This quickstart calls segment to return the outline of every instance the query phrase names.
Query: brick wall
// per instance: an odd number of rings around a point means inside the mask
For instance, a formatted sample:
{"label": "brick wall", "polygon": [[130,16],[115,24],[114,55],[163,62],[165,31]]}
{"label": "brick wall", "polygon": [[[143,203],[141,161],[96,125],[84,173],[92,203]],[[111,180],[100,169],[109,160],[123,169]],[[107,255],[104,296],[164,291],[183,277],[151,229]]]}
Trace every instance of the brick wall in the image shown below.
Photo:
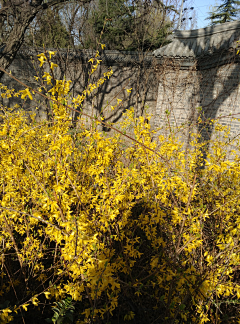
{"label": "brick wall", "polygon": [[[193,129],[200,113],[198,107],[202,107],[205,118],[218,118],[221,123],[232,128],[231,134],[232,138],[238,134],[240,129],[239,122],[229,117],[230,113],[238,117],[240,113],[239,100],[239,87],[240,65],[235,56],[226,54],[227,60],[222,56],[221,62],[213,57],[206,59],[205,57],[196,61],[184,63],[177,59],[155,59],[150,54],[141,59],[139,54],[134,52],[122,53],[115,51],[104,51],[101,55],[102,62],[99,69],[91,82],[95,81],[112,66],[114,72],[113,76],[91,97],[84,103],[83,111],[90,115],[103,116],[106,122],[110,121],[116,123],[122,121],[122,113],[132,105],[135,109],[136,116],[143,114],[144,108],[148,107],[147,111],[153,115],[152,126],[160,132],[169,132],[169,125],[182,127],[179,131],[185,143],[189,142],[189,131]],[[65,77],[72,80],[72,87],[71,92],[74,97],[80,94],[87,85],[89,66],[88,60],[96,53],[88,51],[71,52],[63,51],[53,59],[59,66],[56,72],[56,79]],[[38,84],[34,77],[40,70],[36,56],[39,52],[29,49],[25,49],[20,52],[10,67],[12,74],[31,87],[37,88]],[[38,121],[47,117],[48,103],[37,96],[37,100],[41,100],[41,104],[27,100],[22,107],[27,111],[36,111]],[[24,87],[5,75],[1,81],[5,84],[16,89],[22,89]],[[2,99],[2,105],[12,106],[20,100],[16,98]],[[122,99],[122,104],[115,112],[110,109],[110,105],[115,105],[117,98]],[[212,129],[205,130],[205,138],[211,138]],[[123,87],[133,89],[130,97]],[[110,130],[102,125],[103,130]],[[35,60],[31,61],[32,56]]]}
{"label": "brick wall", "polygon": [[[114,72],[111,78],[104,83],[97,91],[84,102],[83,111],[88,114],[104,117],[106,122],[110,121],[116,123],[121,121],[122,113],[132,106],[134,107],[136,116],[142,115],[144,108],[151,114],[155,114],[158,85],[156,81],[157,77],[155,69],[155,58],[151,55],[141,58],[138,53],[132,52],[121,53],[116,51],[104,51],[99,59],[103,60],[102,61],[99,68],[91,79],[91,83],[95,82],[107,71],[112,68]],[[72,80],[71,94],[75,97],[83,91],[87,85],[89,74],[90,64],[88,60],[95,55],[95,52],[87,51],[70,52],[64,51],[60,51],[52,60],[60,66],[56,70],[56,78],[60,79],[64,78]],[[36,89],[39,85],[34,76],[41,72],[36,55],[42,52],[29,49],[23,49],[19,53],[14,61],[8,70],[11,70],[12,74],[31,87]],[[36,112],[38,120],[46,118],[49,107],[47,101],[43,100],[38,96],[35,97],[42,102],[41,104],[28,100],[24,103],[23,110]],[[9,77],[5,75],[1,82],[11,88],[20,89],[25,88]],[[2,99],[2,104],[6,106],[12,106],[17,103],[22,102],[17,98],[12,98],[8,99]],[[116,111],[109,108],[117,103],[117,98],[122,99],[122,103]],[[130,96],[126,90],[132,88]],[[110,130],[105,127],[104,130]],[[34,59],[32,62],[31,57]]]}
{"label": "brick wall", "polygon": [[[179,127],[178,133],[186,144],[190,141],[189,132],[198,129],[196,122],[200,115],[205,119],[211,118],[218,119],[221,124],[231,127],[230,137],[235,138],[240,132],[240,122],[231,118],[234,117],[240,118],[239,88],[240,74],[240,64],[232,55],[232,59],[224,62],[214,67],[209,58],[209,66],[204,62],[205,66],[202,70],[199,61],[192,62],[191,66],[187,69],[182,66],[178,60],[169,62],[162,62],[162,66],[166,65],[159,74],[159,80],[158,95],[154,125],[155,129],[159,128],[158,134],[161,133],[169,134],[170,125]],[[203,132],[204,138],[209,139],[213,137],[211,127],[207,127]],[[200,105],[202,108],[201,112],[199,109]]]}

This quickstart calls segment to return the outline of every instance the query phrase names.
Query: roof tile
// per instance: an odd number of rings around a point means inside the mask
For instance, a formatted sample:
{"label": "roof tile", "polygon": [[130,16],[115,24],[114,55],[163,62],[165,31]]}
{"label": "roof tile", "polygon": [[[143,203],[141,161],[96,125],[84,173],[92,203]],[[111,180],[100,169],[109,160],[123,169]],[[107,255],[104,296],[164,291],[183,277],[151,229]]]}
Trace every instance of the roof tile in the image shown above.
{"label": "roof tile", "polygon": [[201,56],[206,54],[211,55],[217,51],[227,49],[232,47],[236,47],[236,42],[240,37],[240,21],[231,22],[204,28],[193,30],[187,31],[183,31],[177,30],[173,35],[172,41],[171,43],[156,50],[152,53],[157,57],[164,57],[197,58]]}

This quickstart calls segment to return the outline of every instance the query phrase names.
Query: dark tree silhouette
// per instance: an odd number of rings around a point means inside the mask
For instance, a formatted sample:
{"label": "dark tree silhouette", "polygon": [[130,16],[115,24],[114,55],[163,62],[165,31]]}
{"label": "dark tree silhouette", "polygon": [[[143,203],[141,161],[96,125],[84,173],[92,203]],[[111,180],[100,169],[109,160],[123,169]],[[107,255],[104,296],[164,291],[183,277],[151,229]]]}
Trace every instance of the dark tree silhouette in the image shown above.
{"label": "dark tree silhouette", "polygon": [[[3,69],[7,69],[10,65],[14,59],[18,51],[23,43],[26,31],[30,24],[39,12],[43,11],[47,9],[61,4],[69,2],[69,0],[52,0],[48,1],[44,0],[32,0],[28,1],[16,0],[0,0],[0,65]],[[86,3],[92,1],[90,0],[77,1],[81,3]],[[0,79],[2,76],[4,72],[0,71]]]}
{"label": "dark tree silhouette", "polygon": [[238,12],[239,14],[239,10],[236,6],[240,5],[240,1],[236,0],[222,0],[223,3],[219,6],[218,6],[214,12],[210,12],[209,15],[210,16],[205,19],[210,20],[213,22],[210,24],[214,25],[218,24],[232,21],[236,19]]}

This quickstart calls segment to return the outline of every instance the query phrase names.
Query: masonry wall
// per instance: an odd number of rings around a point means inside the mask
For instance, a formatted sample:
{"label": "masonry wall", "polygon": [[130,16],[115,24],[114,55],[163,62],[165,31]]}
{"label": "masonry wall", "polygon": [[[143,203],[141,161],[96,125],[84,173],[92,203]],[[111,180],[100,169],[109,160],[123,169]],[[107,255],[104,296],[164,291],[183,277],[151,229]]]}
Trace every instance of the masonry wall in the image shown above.
{"label": "masonry wall", "polygon": [[170,127],[184,127],[185,131],[184,132],[187,137],[188,131],[187,124],[196,120],[196,111],[192,108],[198,106],[198,100],[199,102],[198,93],[199,87],[196,66],[183,70],[178,62],[172,62],[164,61],[162,65],[159,69],[159,82],[158,95],[154,127],[162,133],[167,134],[170,132]]}
{"label": "masonry wall", "polygon": [[[112,68],[114,72],[111,78],[104,83],[93,95],[87,98],[83,105],[83,112],[93,116],[104,117],[104,121],[117,123],[121,121],[123,112],[130,107],[134,107],[136,116],[142,115],[146,110],[151,114],[155,115],[158,85],[156,81],[157,77],[154,67],[155,65],[154,58],[140,58],[133,53],[122,53],[104,51],[99,59],[103,59],[99,69],[93,75],[89,81],[94,84],[104,73]],[[68,53],[67,51],[58,53],[53,60],[60,67],[56,69],[56,79],[62,79],[64,78],[72,80],[71,95],[75,97],[82,93],[88,84],[90,65],[88,61],[96,53],[87,51],[83,56],[81,52]],[[35,89],[39,88],[39,84],[33,77],[44,72],[39,67],[39,62],[36,56],[39,53],[35,51],[26,51],[22,50],[18,55],[8,70],[16,77],[27,85]],[[21,105],[24,110],[29,112],[34,111],[38,120],[46,119],[50,108],[49,103],[45,100],[36,95],[36,103],[27,99],[23,105],[19,98],[2,99],[2,105],[13,107],[16,103]],[[9,87],[19,90],[25,88],[5,74],[1,82]],[[112,110],[110,107],[116,105],[118,99],[123,100],[116,110]],[[111,130],[103,125],[101,127],[106,131]],[[132,88],[131,95],[125,90]],[[45,68],[48,73],[49,70],[45,64]],[[74,112],[73,118],[77,117]]]}
{"label": "masonry wall", "polygon": [[[112,68],[114,73],[95,94],[87,99],[83,106],[83,111],[89,115],[104,117],[105,122],[118,123],[122,121],[122,115],[129,107],[134,106],[136,117],[144,114],[146,110],[152,115],[152,126],[160,133],[169,133],[169,130],[178,128],[178,134],[187,145],[190,140],[189,133],[192,129],[199,131],[197,123],[199,114],[206,120],[210,118],[218,118],[221,123],[231,127],[231,138],[237,137],[240,132],[239,120],[232,120],[231,115],[240,118],[239,93],[240,64],[233,59],[220,64],[212,63],[203,58],[204,66],[197,61],[184,66],[180,60],[176,59],[155,60],[151,57],[141,59],[133,53],[128,54],[104,52],[101,56],[102,62],[99,69],[90,82],[94,83],[105,72]],[[88,53],[84,56],[74,53],[64,53],[58,55],[54,61],[60,66],[56,71],[56,78],[61,79],[65,77],[72,80],[71,92],[74,97],[80,94],[88,83],[90,65],[87,61],[96,53]],[[42,73],[36,58],[37,52],[27,52],[21,51],[10,67],[12,74],[34,89],[39,88],[39,83],[35,80],[34,76]],[[36,103],[29,100],[23,103],[18,98],[2,99],[2,105],[12,106],[17,103],[26,111],[35,111],[38,120],[46,119],[50,109],[48,101],[36,96]],[[18,90],[25,88],[9,77],[4,75],[2,83]],[[210,127],[205,127],[204,134],[205,139],[210,139],[213,131]],[[117,98],[123,100],[116,110],[110,110],[117,102]],[[101,125],[101,130],[110,131],[105,125]],[[129,96],[126,89],[131,88],[133,89]],[[31,61],[31,56],[35,60]],[[77,117],[73,113],[73,118]]]}
{"label": "masonry wall", "polygon": [[[168,63],[170,62],[165,61],[165,67],[159,75],[158,97],[154,125],[155,129],[159,129],[158,134],[162,133],[169,134],[171,128],[176,130],[176,125],[178,129],[177,133],[184,143],[188,144],[190,140],[189,131],[202,131],[203,125],[199,126],[197,122],[199,116],[206,121],[210,118],[213,119],[218,119],[221,124],[231,127],[230,139],[237,138],[240,133],[240,122],[237,120],[233,120],[233,117],[240,118],[240,96],[239,92],[240,76],[240,64],[237,62],[228,62],[222,65],[203,69],[199,69],[198,62],[194,62],[190,68],[186,69],[177,61]],[[203,137],[207,140],[213,138],[213,128],[204,125]]]}

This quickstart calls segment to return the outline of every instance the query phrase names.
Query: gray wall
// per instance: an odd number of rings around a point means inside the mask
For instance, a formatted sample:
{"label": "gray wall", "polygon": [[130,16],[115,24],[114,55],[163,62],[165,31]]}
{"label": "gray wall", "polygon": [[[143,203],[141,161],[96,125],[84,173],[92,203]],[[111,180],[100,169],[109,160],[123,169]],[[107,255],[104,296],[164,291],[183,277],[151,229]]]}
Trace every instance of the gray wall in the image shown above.
{"label": "gray wall", "polygon": [[[122,113],[132,106],[134,107],[136,116],[142,115],[145,107],[148,112],[155,115],[158,88],[157,79],[157,73],[155,69],[157,61],[153,56],[148,54],[143,57],[135,52],[103,51],[100,58],[102,61],[98,69],[91,78],[90,82],[94,83],[107,71],[112,68],[114,72],[111,78],[104,83],[95,93],[87,98],[83,105],[83,111],[90,115],[103,116],[106,122],[112,122],[116,123],[121,121]],[[90,64],[88,60],[96,54],[88,50],[71,52],[66,50],[61,50],[51,59],[60,67],[56,69],[56,79],[62,79],[64,78],[72,80],[71,89],[71,94],[75,97],[82,93],[88,83]],[[38,88],[39,84],[34,78],[39,72],[40,76],[44,69],[39,68],[39,62],[36,55],[44,50],[22,49],[18,54],[14,61],[8,70],[14,76],[34,89]],[[41,100],[41,104],[27,99],[22,108],[27,111],[35,111],[37,114],[37,119],[40,120],[47,118],[48,106],[48,102],[36,96],[37,101]],[[2,78],[1,82],[10,88],[23,89],[24,87],[6,75]],[[17,98],[12,98],[8,99],[2,99],[2,104],[6,106],[12,106],[17,103],[23,103]],[[117,103],[117,98],[122,99],[122,103],[116,111],[109,108]],[[133,88],[130,96],[124,88]],[[109,129],[103,126],[104,130],[108,131]],[[49,71],[46,64],[45,69]]]}
{"label": "gray wall", "polygon": [[[178,133],[181,134],[184,143],[189,143],[189,131],[193,129],[199,130],[196,122],[200,113],[198,107],[202,107],[201,115],[205,118],[218,118],[221,123],[232,127],[231,138],[236,137],[240,131],[239,121],[231,118],[230,113],[236,117],[240,118],[239,93],[239,85],[240,67],[239,60],[234,53],[228,52],[221,56],[221,62],[217,56],[203,57],[197,60],[185,63],[180,60],[168,58],[156,59],[150,53],[142,57],[139,53],[133,52],[103,51],[100,58],[102,61],[100,67],[91,79],[91,83],[96,82],[100,76],[110,68],[114,71],[113,76],[108,80],[91,96],[84,102],[83,111],[92,116],[103,116],[106,122],[119,123],[122,119],[122,113],[132,106],[134,107],[136,116],[143,115],[146,109],[152,116],[152,126],[159,130],[157,134],[169,132],[169,125],[182,126]],[[56,78],[61,79],[65,77],[72,80],[71,94],[75,97],[84,90],[88,82],[90,65],[88,61],[96,52],[86,51],[61,51],[52,60],[60,66],[56,71]],[[36,55],[42,52],[31,49],[22,49],[10,67],[12,74],[31,87],[37,88],[38,84],[34,78],[37,73],[41,73]],[[41,104],[27,100],[22,107],[27,111],[36,111],[38,121],[47,118],[48,102],[37,97],[37,100],[41,99]],[[23,89],[23,86],[5,75],[0,82],[16,89]],[[12,106],[20,102],[18,98],[2,99],[2,105]],[[117,110],[111,111],[110,106],[116,104],[117,98],[122,99],[122,103]],[[205,138],[210,139],[213,131],[211,127],[205,130]],[[134,88],[129,96],[124,88]],[[111,131],[102,124],[101,128],[106,131]]]}
{"label": "gray wall", "polygon": [[[213,127],[209,126],[208,119],[216,119],[223,125],[231,128],[230,137],[232,139],[238,140],[240,132],[240,97],[239,91],[240,77],[240,66],[239,58],[234,51],[223,54],[221,60],[216,60],[216,57],[206,56],[191,62],[187,68],[181,60],[174,60],[164,59],[159,67],[159,76],[158,96],[155,116],[154,121],[154,128],[159,129],[158,134],[162,133],[169,134],[169,125],[174,126],[175,131],[177,125],[178,129],[177,133],[185,144],[189,144],[191,138],[189,135],[190,131],[201,131],[205,140],[213,139],[214,131]],[[197,123],[199,115],[205,123],[200,125]],[[234,141],[230,143],[234,148]],[[215,54],[218,58],[221,53]],[[222,137],[222,132],[217,135]]]}

